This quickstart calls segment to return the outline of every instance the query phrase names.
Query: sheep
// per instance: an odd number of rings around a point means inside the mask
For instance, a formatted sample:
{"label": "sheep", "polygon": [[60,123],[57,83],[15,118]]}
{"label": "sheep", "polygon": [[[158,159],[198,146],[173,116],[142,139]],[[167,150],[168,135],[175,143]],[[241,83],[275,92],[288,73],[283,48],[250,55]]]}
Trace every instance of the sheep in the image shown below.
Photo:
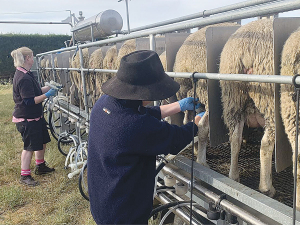
{"label": "sheep", "polygon": [[166,55],[166,51],[162,52],[159,56],[159,57],[162,63],[164,70],[165,71],[167,71],[167,62]]}
{"label": "sheep", "polygon": [[40,73],[41,79],[44,83],[45,82],[47,77],[46,72],[46,70],[42,69],[46,67],[46,60],[44,57],[40,62],[41,72]]}
{"label": "sheep", "polygon": [[[63,70],[58,70],[57,73],[58,78],[58,82],[64,85],[62,92],[63,94],[68,95],[69,95],[70,91],[70,86],[73,84],[70,82],[70,78],[69,71]],[[70,66],[70,56],[73,54],[69,51],[65,51],[67,52],[62,52],[58,54],[56,58],[57,58],[58,67],[61,68],[69,68]],[[56,60],[57,59],[53,60],[56,61]],[[56,65],[56,62],[55,63]]]}
{"label": "sheep", "polygon": [[[116,45],[115,45],[111,47],[110,47],[106,53],[106,54],[103,60],[103,69],[107,69],[112,70],[116,69],[115,66],[118,55],[118,51]],[[116,74],[114,73],[105,73],[103,76],[102,82],[104,83],[105,82],[111,78]]]}
{"label": "sheep", "polygon": [[[77,106],[79,105],[78,94],[78,90],[75,84],[74,77],[73,75],[74,71],[70,71],[72,72],[69,72],[70,83],[71,83],[69,90],[70,90],[70,104]],[[71,57],[70,55],[69,62],[69,68],[72,68],[72,64],[73,58],[74,55],[72,55]]]}
{"label": "sheep", "polygon": [[[237,24],[231,23],[224,23],[220,24],[210,25],[200,29],[196,32],[188,36],[182,45],[177,52],[176,57],[174,64],[173,71],[176,72],[196,72],[203,73],[207,72],[207,68],[206,45],[206,36],[205,36],[207,28],[211,27],[220,26],[232,26]],[[179,99],[186,98],[188,91],[192,89],[192,83],[191,79],[179,78],[174,79],[180,84],[180,89],[177,93],[177,98]],[[201,89],[205,89],[204,93],[202,93],[199,96],[201,102],[207,105],[207,92],[206,94],[207,80],[199,80],[198,85]]]}
{"label": "sheep", "polygon": [[[206,40],[206,32],[207,28],[211,27],[220,26],[233,26],[237,24],[233,23],[223,23],[221,24],[217,24],[204,27],[200,29],[196,32],[188,36],[182,45],[177,52],[173,69],[174,72],[196,72],[203,73],[207,72]],[[206,161],[206,148],[208,137],[209,130],[208,119],[208,110],[207,112],[201,121],[199,125],[198,139],[198,143],[197,162],[202,165],[209,167]],[[193,85],[191,79],[179,78],[174,78],[180,85],[180,89],[176,94],[178,100],[188,97],[193,97]],[[208,107],[207,80],[198,80],[197,85],[196,94],[200,102],[204,104]],[[185,114],[184,123],[192,120],[193,118],[192,112],[188,112]]]}
{"label": "sheep", "polygon": [[[260,163],[261,165],[259,190],[272,198],[276,192],[272,184],[272,166],[271,162],[275,141],[275,130],[274,93],[275,85],[270,83],[238,82],[220,81],[223,109],[223,115],[224,121],[229,130],[229,136],[231,148],[231,161],[229,177],[234,180],[239,181],[238,158],[242,140],[242,133],[245,122],[249,127],[264,126],[264,134],[261,141],[260,154]],[[229,39],[225,45],[221,54],[220,66],[219,71],[224,74],[255,74],[270,75],[274,74],[273,37],[273,19],[261,19],[247,24],[238,29]]]}
{"label": "sheep", "polygon": [[[295,158],[295,147],[296,127],[300,125],[296,123],[296,104],[293,98],[294,94],[295,94],[294,89],[292,85],[281,84],[280,102],[281,108],[281,114],[283,121],[286,133],[291,144],[293,151],[293,161]],[[281,70],[280,75],[287,75],[291,76],[295,74],[300,74],[300,64],[299,60],[300,52],[300,37],[299,39],[300,32],[300,28],[290,35],[290,36],[287,40],[283,48],[282,54],[281,65]],[[298,197],[300,196],[300,186],[299,184],[300,166],[298,162],[297,171],[297,193],[296,204],[297,210],[300,210],[300,201]],[[299,161],[299,154],[297,158]]]}
{"label": "sheep", "polygon": [[[43,82],[50,81],[51,79],[50,74],[50,70],[44,70],[42,69],[41,77],[42,77]],[[48,58],[43,58],[40,63],[41,68],[49,68],[50,66],[50,62]]]}
{"label": "sheep", "polygon": [[[80,108],[84,109],[84,104],[82,92],[83,88],[82,84],[81,73],[77,71],[72,71],[71,73],[71,77],[72,83],[74,83],[77,89],[81,91],[78,91],[79,103]],[[80,61],[80,56],[79,52],[75,52],[73,56],[71,62],[71,67],[74,68],[81,68]],[[84,68],[88,68],[89,64],[89,57],[88,48],[83,48],[85,49],[82,49],[83,62],[83,66]],[[73,87],[70,88],[74,89]]]}
{"label": "sheep", "polygon": [[136,51],[136,40],[134,39],[130,39],[126,41],[125,41],[119,50],[118,56],[114,66],[115,69],[118,69],[120,65],[121,58],[126,55],[132,52]]}
{"label": "sheep", "polygon": [[[89,77],[87,85],[87,92],[91,98],[92,104],[93,105],[100,94],[101,92],[101,86],[103,73],[96,73],[97,79],[93,80],[91,74]],[[89,67],[90,69],[103,68],[103,54],[101,48],[99,48],[92,53],[89,60]]]}
{"label": "sheep", "polygon": [[[60,76],[62,71],[56,70],[55,69],[56,82],[61,83],[61,77]],[[59,68],[58,64],[58,60],[57,55],[54,59],[54,68]]]}
{"label": "sheep", "polygon": [[[92,69],[96,68],[111,69],[116,69],[116,63],[118,55],[117,54],[117,50],[116,46],[112,46],[107,52],[105,57],[103,58],[101,47],[93,52],[89,58],[88,48],[82,50],[84,63],[84,68],[88,68]],[[85,76],[87,94],[91,97],[88,105],[93,105],[98,98],[103,94],[101,91],[101,85],[110,78],[113,76],[109,73],[96,73],[96,78],[93,78],[92,74],[89,76]],[[81,91],[79,94],[81,100],[80,103],[80,107],[83,108],[83,102],[82,89],[81,74],[76,71],[71,71],[71,77],[72,85],[70,89],[72,94],[77,88]],[[80,62],[79,53],[77,52],[75,56],[73,56],[70,62],[70,66],[73,68],[80,68]],[[126,54],[131,47],[131,42],[125,42],[123,47],[122,54]],[[93,90],[95,85],[97,90]],[[90,73],[93,73],[92,70]],[[81,84],[81,87],[78,86]],[[134,44],[135,46],[135,41]],[[118,56],[121,57],[123,56]]]}
{"label": "sheep", "polygon": [[[110,69],[110,70],[114,69],[115,63],[118,56],[117,52],[117,48],[115,44],[114,46],[112,46],[108,49],[104,58],[103,57],[102,48],[98,49],[91,54],[89,62],[89,68],[92,69],[101,68],[106,69]],[[94,75],[90,75],[89,92],[91,96],[92,104],[93,105],[98,98],[104,94],[101,89],[102,84],[109,80],[113,75],[114,77],[114,73],[100,73],[96,72],[95,74],[91,71]]]}

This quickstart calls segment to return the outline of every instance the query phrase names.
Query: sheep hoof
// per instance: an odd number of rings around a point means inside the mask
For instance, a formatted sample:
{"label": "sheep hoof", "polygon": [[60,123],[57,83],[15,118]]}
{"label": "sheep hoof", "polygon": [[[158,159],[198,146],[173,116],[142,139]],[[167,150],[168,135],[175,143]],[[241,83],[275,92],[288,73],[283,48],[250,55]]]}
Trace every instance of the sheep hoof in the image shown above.
{"label": "sheep hoof", "polygon": [[275,188],[272,186],[271,186],[270,190],[266,191],[261,191],[261,193],[267,196],[272,198],[272,196],[273,198],[276,192]]}
{"label": "sheep hoof", "polygon": [[229,178],[237,182],[240,182],[240,179],[239,174],[235,175],[233,175],[229,173]]}
{"label": "sheep hoof", "polygon": [[232,179],[235,181],[239,183],[240,183],[240,177],[236,177],[238,178]]}

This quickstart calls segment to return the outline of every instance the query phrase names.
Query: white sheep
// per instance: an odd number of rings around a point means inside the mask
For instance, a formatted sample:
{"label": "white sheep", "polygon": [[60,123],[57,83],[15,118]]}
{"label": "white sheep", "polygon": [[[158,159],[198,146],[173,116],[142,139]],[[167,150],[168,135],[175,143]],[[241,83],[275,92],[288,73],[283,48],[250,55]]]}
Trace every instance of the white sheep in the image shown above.
{"label": "white sheep", "polygon": [[[104,75],[105,74],[101,73],[98,72],[94,74],[92,71],[88,74],[90,75],[86,74],[87,80],[88,81],[86,85],[87,87],[87,95],[88,93],[91,100],[91,105],[94,105],[95,101],[100,97],[102,93],[101,90],[102,79]],[[89,62],[89,67],[87,68],[94,69],[102,69],[103,67],[103,56],[102,49],[100,48],[96,50],[90,55]]]}
{"label": "white sheep", "polygon": [[136,40],[134,39],[130,39],[126,41],[122,44],[122,45],[120,49],[119,48],[118,56],[114,65],[114,68],[117,69],[119,68],[121,59],[122,57],[133,52],[137,50],[136,47]]}
{"label": "white sheep", "polygon": [[[264,134],[261,141],[260,156],[260,163],[261,165],[259,190],[269,196],[274,196],[275,190],[272,184],[272,157],[275,141],[275,130],[274,93],[275,85],[270,83],[256,83],[221,81],[223,112],[224,121],[228,128],[231,147],[231,161],[229,177],[234,180],[239,181],[238,157],[242,141],[242,132],[245,123],[251,127],[255,127],[260,126],[264,127]],[[220,73],[229,74],[251,74],[274,75],[273,36],[273,19],[261,19],[247,24],[238,29],[229,39],[225,45],[221,54],[220,67]]]}
{"label": "white sheep", "polygon": [[[295,147],[296,131],[296,127],[300,125],[296,123],[296,103],[293,97],[295,95],[294,86],[290,85],[281,84],[281,95],[280,99],[281,105],[281,114],[283,121],[286,133],[291,144],[293,151],[293,161],[295,157]],[[300,73],[300,60],[299,62],[300,54],[300,28],[290,35],[285,44],[282,52],[281,69],[281,75],[285,75],[292,76]],[[298,162],[297,171],[297,193],[296,204],[297,210],[300,210],[300,198],[299,200],[300,192],[299,178],[300,176],[300,165]],[[299,151],[297,158],[299,160]]]}
{"label": "white sheep", "polygon": [[[84,99],[82,94],[83,92],[83,86],[81,77],[81,73],[78,71],[72,71],[70,76],[71,78],[72,83],[73,85],[74,83],[75,87],[72,85],[71,89],[71,93],[75,91],[77,88],[78,92],[79,103],[75,102],[74,103],[75,105],[79,105],[83,110],[84,106],[84,102],[83,99]],[[72,68],[81,68],[80,61],[80,55],[78,50],[73,56],[71,59],[70,66]],[[88,48],[84,48],[83,50],[82,48],[83,62],[83,66],[84,68],[88,68],[89,64],[89,57]]]}
{"label": "white sheep", "polygon": [[[192,72],[207,73],[207,55],[206,32],[207,28],[211,27],[224,26],[233,26],[237,24],[231,23],[222,23],[204,27],[200,29],[196,32],[189,35],[179,49],[176,55],[173,71],[176,72]],[[200,102],[206,105],[207,113],[206,111],[205,115],[198,126],[199,130],[198,135],[198,151],[196,147],[195,149],[197,156],[197,162],[200,164],[208,167],[206,160],[206,149],[208,138],[209,131],[208,110],[207,80],[202,79],[197,81],[196,97],[198,97]],[[180,85],[180,89],[176,94],[178,100],[188,97],[193,97],[193,85],[191,79],[181,78],[174,78]],[[193,120],[193,112],[191,111],[185,114],[184,123]]]}

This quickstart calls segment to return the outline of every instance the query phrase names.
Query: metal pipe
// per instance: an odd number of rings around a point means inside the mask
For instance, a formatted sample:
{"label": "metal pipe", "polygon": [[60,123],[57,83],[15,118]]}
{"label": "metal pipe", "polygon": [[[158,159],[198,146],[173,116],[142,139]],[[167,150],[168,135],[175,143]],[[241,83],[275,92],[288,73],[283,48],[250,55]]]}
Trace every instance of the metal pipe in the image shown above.
{"label": "metal pipe", "polygon": [[72,32],[72,46],[75,46],[75,39],[74,32]]}
{"label": "metal pipe", "polygon": [[149,35],[150,46],[150,50],[156,51],[156,47],[155,36],[152,34]]}
{"label": "metal pipe", "polygon": [[[253,82],[274,83],[288,84],[292,84],[292,76],[272,75],[257,75],[237,74],[228,74],[208,73],[195,73],[195,78],[200,79],[224,80],[229,81],[238,81]],[[166,72],[169,76],[174,77],[188,78],[192,78],[192,74],[190,73],[174,72]],[[300,78],[296,78],[296,83],[299,84],[300,82]]]}
{"label": "metal pipe", "polygon": [[[185,223],[189,224],[189,215],[187,215],[184,211],[180,209],[176,209],[174,213],[178,215]],[[167,204],[172,202],[167,196],[161,193],[156,196],[156,197],[158,200],[164,204]],[[195,218],[194,217],[191,224],[196,225],[201,225],[201,223]]]}
{"label": "metal pipe", "polygon": [[296,219],[296,210],[297,204],[296,206],[297,190],[297,181],[298,177],[297,173],[298,161],[298,150],[299,126],[299,94],[300,90],[299,87],[296,87],[296,94],[297,98],[296,107],[296,129],[295,146],[295,150],[293,158],[294,166],[294,181],[293,200],[293,225],[295,225]]}
{"label": "metal pipe", "polygon": [[[193,211],[194,211],[200,215],[208,220],[207,215],[207,210],[201,206],[197,206],[203,208],[201,209],[196,208],[198,207],[193,206]],[[180,197],[174,193],[170,190],[166,192],[169,194],[167,195],[170,195],[176,199],[178,201],[186,201],[186,199],[184,199],[181,197]],[[162,186],[161,184],[157,182],[157,186]]]}
{"label": "metal pipe", "polygon": [[74,20],[73,19],[71,10],[67,10],[65,11],[69,11],[69,17],[71,21],[70,22],[72,28],[74,25]]}
{"label": "metal pipe", "polygon": [[80,117],[69,110],[64,108],[60,105],[56,103],[53,105],[58,108],[58,109],[63,111],[68,114],[72,117],[73,117],[78,120],[81,118],[82,117]]}
{"label": "metal pipe", "polygon": [[128,2],[128,0],[125,0],[126,6],[127,18],[127,22],[128,32],[130,35],[130,29],[129,16]]}
{"label": "metal pipe", "polygon": [[[255,82],[269,83],[288,84],[293,84],[292,80],[293,76],[271,75],[259,75],[237,74],[229,74],[209,73],[195,73],[194,77],[198,79],[206,79],[217,80],[234,81]],[[165,72],[171,77],[188,78],[192,78],[192,73],[182,72]],[[92,69],[94,70],[83,68],[82,70],[85,72],[91,71],[107,73],[117,73],[117,70],[99,69]],[[71,70],[76,71],[80,68],[53,68],[56,70]],[[295,83],[300,85],[300,77],[296,77]],[[51,68],[43,68],[46,69],[53,69]]]}
{"label": "metal pipe", "polygon": [[51,57],[51,64],[52,66],[51,70],[53,78],[56,83],[57,80],[56,79],[55,72],[54,67],[55,69],[54,62],[54,57],[52,52]]}
{"label": "metal pipe", "polygon": [[0,23],[10,23],[25,24],[67,24],[71,26],[72,28],[72,24],[71,23],[63,22],[45,22],[39,21],[41,22],[33,21],[0,21]]}
{"label": "metal pipe", "polygon": [[[156,51],[156,46],[155,35],[151,34],[150,33],[149,38],[150,50],[155,51]],[[154,106],[159,106],[159,101],[154,101]]]}
{"label": "metal pipe", "polygon": [[156,23],[139,27],[131,29],[131,32],[134,32],[147,29],[153,28],[155,27],[168,25],[174,23],[195,19],[203,17],[206,17],[211,15],[225,12],[237,9],[239,9],[247,7],[261,4],[273,1],[271,0],[250,0],[252,1],[247,1],[218,8],[210,10],[205,10],[201,12],[181,17],[169,20]]}
{"label": "metal pipe", "polygon": [[[262,15],[272,14],[289,11],[293,10],[300,9],[300,0],[279,1],[272,2],[266,5],[261,5],[258,7],[253,7],[231,12],[224,14],[217,15],[210,17],[203,18],[196,21],[186,21],[181,23],[153,29],[132,33],[124,36],[112,38],[85,44],[79,45],[83,48],[95,46],[99,46],[111,43],[119,42],[124,41],[130,39],[148,36],[151,34],[161,34],[181,30],[202,26],[210,25],[218,23],[227,22],[242,19],[250,18]],[[43,53],[37,54],[38,57],[47,54],[65,51],[75,50],[76,46],[72,47],[50,51]]]}
{"label": "metal pipe", "polygon": [[[87,98],[86,89],[85,76],[83,68],[84,68],[83,60],[83,56],[82,49],[80,46],[79,49],[80,62],[81,70],[81,76],[83,89],[84,101],[85,112],[89,113],[88,112],[88,107]],[[80,86],[79,88],[81,88]]]}
{"label": "metal pipe", "polygon": [[[267,225],[267,224],[263,222],[258,218],[249,213],[241,208],[236,206],[230,202],[228,200],[224,199],[220,201],[220,196],[211,191],[204,187],[196,183],[195,182],[194,187],[197,191],[198,191],[204,196],[212,200],[215,204],[219,202],[220,206],[226,211],[240,218],[244,221],[251,224],[258,225]],[[164,173],[171,174],[172,176],[185,183],[188,184],[190,183],[190,174],[187,173],[177,168],[173,165],[168,164],[162,169]]]}
{"label": "metal pipe", "polygon": [[91,34],[92,42],[94,42],[93,28],[92,24],[91,26],[90,24]]}
{"label": "metal pipe", "polygon": [[38,81],[40,84],[41,82],[42,78],[41,80],[41,76],[40,69],[41,71],[40,67],[41,68],[40,66],[40,62],[42,59],[42,57],[34,57],[36,58],[37,66]]}
{"label": "metal pipe", "polygon": [[[95,69],[79,68],[54,68],[56,70],[62,70],[77,71],[82,69],[85,72],[95,72],[110,73],[117,73],[117,70],[101,69]],[[51,70],[52,68],[51,68],[46,67],[46,68],[43,69],[47,70]]]}

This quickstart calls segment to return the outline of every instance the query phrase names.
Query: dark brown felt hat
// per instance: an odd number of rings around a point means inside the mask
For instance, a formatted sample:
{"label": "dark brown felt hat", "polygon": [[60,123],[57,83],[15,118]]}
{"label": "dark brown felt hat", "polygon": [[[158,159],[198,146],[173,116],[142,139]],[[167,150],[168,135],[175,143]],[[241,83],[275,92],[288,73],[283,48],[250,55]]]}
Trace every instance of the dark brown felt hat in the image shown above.
{"label": "dark brown felt hat", "polygon": [[161,62],[156,52],[149,50],[142,50],[133,52],[127,55],[122,58],[120,63],[120,67],[115,77],[112,78],[106,82],[102,86],[102,91],[106,94],[119,99],[136,100],[150,100],[148,101],[160,100],[168,98],[174,95],[179,89],[179,84],[170,77],[165,73]]}

